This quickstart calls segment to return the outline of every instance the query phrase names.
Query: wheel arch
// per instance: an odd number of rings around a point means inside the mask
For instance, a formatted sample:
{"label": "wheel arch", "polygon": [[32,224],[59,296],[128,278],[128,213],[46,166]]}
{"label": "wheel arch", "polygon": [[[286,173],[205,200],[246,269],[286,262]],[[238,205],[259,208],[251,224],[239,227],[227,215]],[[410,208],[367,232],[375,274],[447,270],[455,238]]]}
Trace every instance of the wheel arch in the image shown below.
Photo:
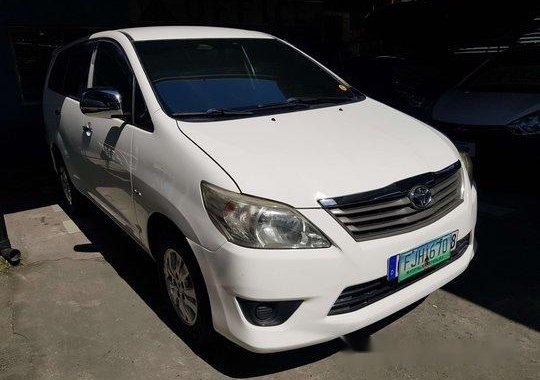
{"label": "wheel arch", "polygon": [[189,246],[186,236],[173,220],[159,212],[155,212],[150,215],[147,224],[147,238],[149,253],[157,260],[157,248],[159,243],[159,239],[165,234],[172,234],[188,248],[188,252],[192,255],[191,249]]}
{"label": "wheel arch", "polygon": [[[213,299],[214,304],[220,301],[208,290],[214,286],[209,281],[208,273],[205,273],[197,256],[191,247],[186,236],[171,218],[159,212],[155,212],[149,216],[148,222],[147,235],[148,240],[149,252],[157,263],[161,284],[165,285],[165,279],[163,275],[163,269],[159,267],[163,262],[163,258],[158,250],[160,243],[159,239],[165,234],[169,234],[173,235],[173,239],[180,244],[186,261],[192,264],[190,271],[192,277],[199,279],[199,283],[200,287],[197,291],[197,301],[206,306],[201,308],[203,318],[203,329],[199,328],[198,332],[192,338],[199,339],[204,343],[211,335],[215,329],[213,316],[214,308],[210,299]],[[166,238],[172,237],[170,235]]]}

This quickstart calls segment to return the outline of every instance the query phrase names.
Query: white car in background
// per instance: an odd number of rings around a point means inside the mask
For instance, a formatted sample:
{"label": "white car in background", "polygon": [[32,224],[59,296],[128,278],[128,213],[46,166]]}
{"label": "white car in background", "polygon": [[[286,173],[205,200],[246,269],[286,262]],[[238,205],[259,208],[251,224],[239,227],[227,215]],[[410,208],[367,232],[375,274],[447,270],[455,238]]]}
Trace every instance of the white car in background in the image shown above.
{"label": "white car in background", "polygon": [[457,145],[472,156],[485,156],[491,165],[495,165],[494,158],[505,162],[509,156],[518,162],[520,157],[531,164],[530,159],[539,160],[538,149],[540,145],[540,47],[528,46],[509,50],[486,62],[474,71],[455,87],[449,90],[440,97],[433,108],[432,117],[434,125],[454,140]]}
{"label": "white car in background", "polygon": [[157,263],[163,287],[185,333],[203,342],[209,338],[214,330],[249,350],[260,352],[280,351],[327,341],[370,325],[420,300],[464,271],[473,257],[477,199],[467,163],[448,139],[427,125],[364,96],[320,64],[287,43],[264,33],[232,29],[196,27],[150,27],[101,32],[56,51],[44,90],[44,113],[52,157],[61,181],[66,205],[75,213],[80,206],[81,194],[95,203],[149,253]]}

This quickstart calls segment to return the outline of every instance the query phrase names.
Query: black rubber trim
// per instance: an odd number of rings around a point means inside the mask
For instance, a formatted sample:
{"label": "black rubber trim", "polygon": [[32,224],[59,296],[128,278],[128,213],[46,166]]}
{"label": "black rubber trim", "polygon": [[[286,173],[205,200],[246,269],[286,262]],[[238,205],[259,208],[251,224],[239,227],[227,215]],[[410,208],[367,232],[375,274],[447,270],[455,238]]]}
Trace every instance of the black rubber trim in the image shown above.
{"label": "black rubber trim", "polygon": [[436,172],[431,172],[425,173],[398,181],[382,188],[370,191],[331,198],[321,199],[318,202],[326,209],[340,208],[350,206],[360,206],[364,204],[368,204],[396,199],[407,195],[410,190],[413,186],[421,184],[430,187],[434,186],[458,171],[461,167],[461,163],[459,160],[449,166]]}

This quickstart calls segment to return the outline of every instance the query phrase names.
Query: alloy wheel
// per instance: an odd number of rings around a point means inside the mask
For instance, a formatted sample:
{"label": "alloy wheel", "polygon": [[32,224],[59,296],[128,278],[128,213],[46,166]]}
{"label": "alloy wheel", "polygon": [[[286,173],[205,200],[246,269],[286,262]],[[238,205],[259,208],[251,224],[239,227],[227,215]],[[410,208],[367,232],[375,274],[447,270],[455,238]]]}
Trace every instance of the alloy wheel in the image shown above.
{"label": "alloy wheel", "polygon": [[166,287],[170,299],[177,314],[186,325],[193,326],[197,320],[198,310],[198,304],[197,297],[191,275],[185,262],[176,250],[169,248],[164,253],[163,267]]}

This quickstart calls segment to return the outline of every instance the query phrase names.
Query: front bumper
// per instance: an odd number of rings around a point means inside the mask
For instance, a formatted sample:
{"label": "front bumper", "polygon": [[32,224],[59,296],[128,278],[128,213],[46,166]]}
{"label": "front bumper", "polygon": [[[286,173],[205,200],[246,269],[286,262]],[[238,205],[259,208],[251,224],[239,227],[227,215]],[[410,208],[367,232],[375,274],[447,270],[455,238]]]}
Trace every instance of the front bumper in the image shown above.
{"label": "front bumper", "polygon": [[[208,251],[194,243],[190,243],[201,267],[207,286],[212,309],[213,322],[216,331],[247,349],[256,352],[274,352],[302,347],[331,340],[369,325],[398,311],[428,295],[456,277],[466,269],[474,254],[474,231],[477,203],[475,188],[465,194],[464,202],[449,214],[426,227],[403,234],[369,241],[357,242],[323,209],[300,210],[332,240],[334,245],[327,249],[291,250],[255,250],[227,243],[215,251]],[[460,238],[471,233],[470,245],[459,258],[429,275],[390,295],[353,312],[328,316],[329,311],[338,297],[347,287],[371,281],[386,275],[388,256],[407,250],[458,228]],[[300,306],[288,320],[279,326],[263,327],[255,326],[245,319],[236,298],[260,301],[304,300]]]}

